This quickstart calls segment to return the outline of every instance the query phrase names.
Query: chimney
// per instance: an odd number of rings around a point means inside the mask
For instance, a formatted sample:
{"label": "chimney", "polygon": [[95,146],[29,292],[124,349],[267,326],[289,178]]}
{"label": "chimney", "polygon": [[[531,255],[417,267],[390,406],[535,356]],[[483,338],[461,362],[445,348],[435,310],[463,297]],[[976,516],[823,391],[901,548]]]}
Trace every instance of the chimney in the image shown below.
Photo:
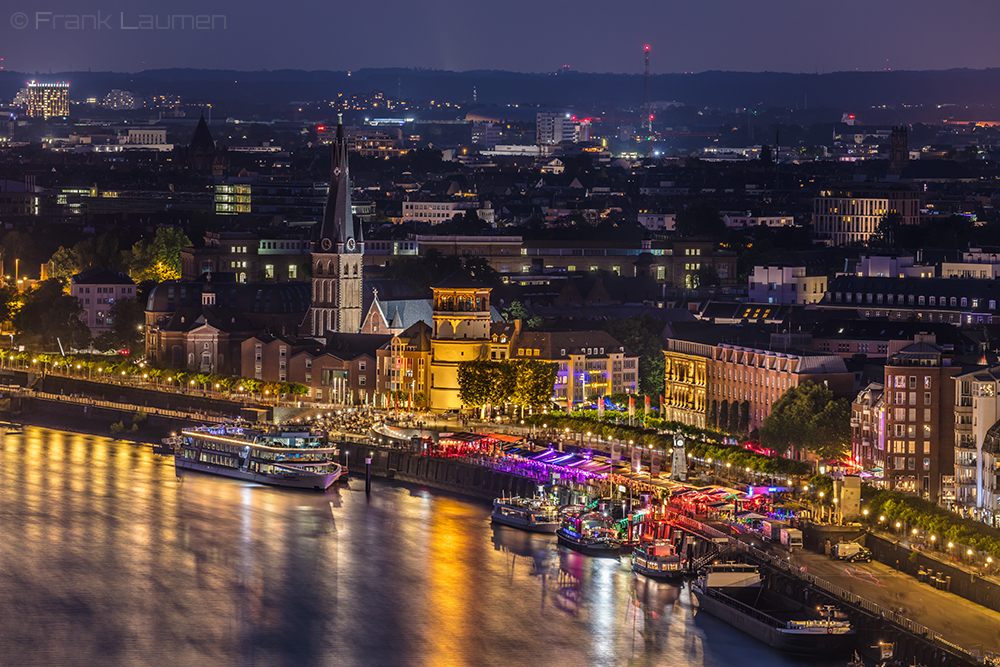
{"label": "chimney", "polygon": [[514,320],[514,336],[518,336],[521,332],[522,326],[522,319],[518,318]]}

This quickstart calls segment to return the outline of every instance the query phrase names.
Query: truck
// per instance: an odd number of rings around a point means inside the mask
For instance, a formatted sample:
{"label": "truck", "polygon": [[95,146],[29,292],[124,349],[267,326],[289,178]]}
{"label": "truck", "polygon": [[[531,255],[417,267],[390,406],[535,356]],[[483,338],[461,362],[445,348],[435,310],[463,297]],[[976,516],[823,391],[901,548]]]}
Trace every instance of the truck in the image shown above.
{"label": "truck", "polygon": [[790,549],[796,548],[800,548],[803,546],[802,539],[802,534],[801,530],[787,527],[783,527],[780,531],[780,540],[782,545]]}
{"label": "truck", "polygon": [[762,522],[762,535],[764,540],[768,542],[776,542],[779,540],[781,527],[787,527],[787,523],[785,522],[773,520],[766,520]]}
{"label": "truck", "polygon": [[854,542],[840,542],[834,546],[831,554],[833,558],[840,560],[846,560],[852,562],[869,562],[873,559],[870,550],[861,545]]}

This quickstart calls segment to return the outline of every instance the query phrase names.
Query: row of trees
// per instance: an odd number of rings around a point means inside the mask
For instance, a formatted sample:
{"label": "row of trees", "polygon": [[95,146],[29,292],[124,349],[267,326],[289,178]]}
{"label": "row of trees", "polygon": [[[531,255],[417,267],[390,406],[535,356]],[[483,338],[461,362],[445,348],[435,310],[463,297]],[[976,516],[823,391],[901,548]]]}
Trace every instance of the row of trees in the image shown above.
{"label": "row of trees", "polygon": [[890,522],[900,521],[938,536],[945,544],[949,541],[988,553],[995,559],[1000,559],[1000,531],[975,520],[962,517],[930,501],[914,495],[897,491],[876,490],[868,486],[865,490],[864,496],[870,499],[870,516],[886,516]]}
{"label": "row of trees", "polygon": [[[674,434],[663,434],[654,429],[611,423],[588,417],[553,413],[546,415],[536,414],[526,418],[527,423],[537,426],[546,426],[561,431],[567,428],[576,433],[589,433],[594,437],[625,442],[632,441],[634,444],[667,452],[674,446]],[[809,474],[812,468],[809,463],[755,453],[736,445],[730,445],[693,438],[688,434],[685,438],[685,451],[702,460],[710,459],[722,465],[728,462],[740,469],[750,468],[754,472],[769,475],[778,475],[790,477],[799,477]]]}
{"label": "row of trees", "polygon": [[486,406],[501,406],[511,403],[524,409],[546,405],[551,401],[558,369],[555,363],[532,360],[476,360],[460,363],[458,369],[459,397],[466,406],[479,408],[484,412]]}
{"label": "row of trees", "polygon": [[750,405],[748,401],[739,402],[735,401],[731,403],[727,400],[720,401],[712,400],[708,405],[708,410],[706,416],[706,425],[711,429],[741,437],[749,437]]}
{"label": "row of trees", "polygon": [[129,249],[120,249],[117,235],[109,233],[88,237],[69,248],[60,245],[46,265],[48,277],[65,282],[74,274],[93,268],[108,268],[129,273],[137,282],[148,280],[156,282],[181,278],[181,249],[193,245],[181,229],[160,227],[150,243],[140,239]]}
{"label": "row of trees", "polygon": [[151,383],[155,386],[173,387],[224,394],[270,397],[307,395],[310,387],[299,383],[265,381],[260,379],[156,368],[142,363],[138,364],[127,358],[113,357],[94,357],[79,355],[33,354],[29,352],[0,348],[0,360],[8,364],[42,372],[57,372],[73,376],[97,379],[103,378],[136,383]]}

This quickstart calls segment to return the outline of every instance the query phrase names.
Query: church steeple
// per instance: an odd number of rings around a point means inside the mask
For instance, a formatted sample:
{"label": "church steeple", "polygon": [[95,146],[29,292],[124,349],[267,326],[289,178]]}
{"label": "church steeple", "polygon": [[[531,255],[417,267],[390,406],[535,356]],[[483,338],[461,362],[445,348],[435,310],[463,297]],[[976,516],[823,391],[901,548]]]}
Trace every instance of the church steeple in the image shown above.
{"label": "church steeple", "polygon": [[332,162],[330,188],[312,257],[313,277],[312,306],[305,323],[315,338],[326,337],[329,332],[357,333],[361,326],[364,244],[360,220],[356,226],[352,212],[347,143],[342,118],[338,117],[337,135],[332,150]]}
{"label": "church steeple", "polygon": [[356,228],[352,213],[351,194],[349,170],[348,147],[341,115],[338,115],[338,121],[336,138],[332,146],[332,160],[329,192],[318,237],[319,247],[322,252],[350,253],[361,252],[360,246],[363,242],[363,233],[360,225]]}

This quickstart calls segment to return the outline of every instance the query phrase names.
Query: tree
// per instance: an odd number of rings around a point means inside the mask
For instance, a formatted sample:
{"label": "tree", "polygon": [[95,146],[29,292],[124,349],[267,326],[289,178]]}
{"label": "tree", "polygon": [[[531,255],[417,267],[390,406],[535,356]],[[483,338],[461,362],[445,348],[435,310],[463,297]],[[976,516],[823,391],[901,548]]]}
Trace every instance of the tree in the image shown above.
{"label": "tree", "polygon": [[179,279],[181,274],[181,261],[180,257],[181,249],[193,245],[181,229],[162,227],[157,229],[153,242],[149,244],[140,241],[134,244],[128,255],[129,266],[133,277],[137,280],[153,280],[157,282],[174,279]]}
{"label": "tree", "polygon": [[770,146],[765,143],[761,148],[759,159],[762,164],[769,165],[773,164],[773,157],[772,150]]}
{"label": "tree", "polygon": [[46,267],[46,271],[48,278],[57,279],[66,283],[73,275],[77,273],[77,261],[76,256],[73,250],[60,246],[48,261]]}
{"label": "tree", "polygon": [[899,240],[899,233],[902,222],[902,216],[896,212],[891,212],[883,216],[877,224],[875,232],[870,236],[867,242],[867,247],[875,249],[879,248],[890,249],[898,247]]}
{"label": "tree", "polygon": [[832,391],[823,385],[807,382],[786,392],[773,404],[771,413],[764,421],[760,429],[761,440],[766,445],[780,452],[785,452],[791,447],[804,451],[809,451],[823,458],[839,459],[846,455],[850,444],[850,408],[845,399],[834,400]]}
{"label": "tree", "polygon": [[521,301],[517,300],[512,300],[504,309],[501,313],[505,321],[509,322],[520,319],[528,329],[534,329],[542,325],[542,318],[538,316],[529,316],[527,310]]}
{"label": "tree", "polygon": [[80,348],[85,347],[91,339],[90,331],[83,322],[84,310],[77,298],[65,293],[61,281],[51,279],[39,283],[32,292],[27,295],[23,306],[13,317],[13,326],[20,331],[37,336],[45,344],[54,344],[58,338],[64,346]]}
{"label": "tree", "polygon": [[723,400],[720,405],[718,420],[718,429],[725,434],[729,429],[729,403],[727,400]]}
{"label": "tree", "polygon": [[486,360],[460,362],[458,369],[459,395],[464,405],[484,409],[489,405],[503,405],[513,395],[516,385],[516,367],[511,363]]}
{"label": "tree", "polygon": [[512,402],[524,408],[536,407],[548,404],[551,400],[558,371],[558,364],[536,360],[525,360],[507,362],[514,365],[516,370],[514,390],[512,394]]}
{"label": "tree", "polygon": [[706,427],[709,429],[716,429],[717,425],[718,405],[718,401],[713,399],[710,403],[706,403]]}
{"label": "tree", "polygon": [[487,259],[483,257],[467,257],[464,262],[464,267],[475,280],[494,287],[501,284],[501,278],[499,273],[492,267]]}
{"label": "tree", "polygon": [[744,401],[740,404],[738,420],[736,431],[738,434],[745,437],[749,433],[750,410],[750,405],[748,401]]}
{"label": "tree", "polygon": [[638,393],[657,397],[663,392],[665,384],[665,360],[663,354],[663,345],[660,336],[662,324],[649,315],[635,315],[625,320],[609,320],[603,328],[634,355],[639,356],[639,384]]}
{"label": "tree", "polygon": [[703,264],[700,269],[696,270],[695,275],[694,273],[696,284],[694,285],[703,287],[720,285],[720,278],[718,272],[715,267],[707,264]]}
{"label": "tree", "polygon": [[144,300],[128,298],[116,300],[110,309],[109,316],[113,323],[112,329],[101,334],[95,339],[94,344],[96,348],[103,351],[118,350],[128,350],[133,352],[143,348]]}
{"label": "tree", "polygon": [[97,237],[89,236],[75,245],[72,251],[75,258],[77,271],[82,271],[92,268],[109,268],[115,270],[122,268],[124,263],[123,257],[119,250],[118,236],[110,233],[104,233]]}

